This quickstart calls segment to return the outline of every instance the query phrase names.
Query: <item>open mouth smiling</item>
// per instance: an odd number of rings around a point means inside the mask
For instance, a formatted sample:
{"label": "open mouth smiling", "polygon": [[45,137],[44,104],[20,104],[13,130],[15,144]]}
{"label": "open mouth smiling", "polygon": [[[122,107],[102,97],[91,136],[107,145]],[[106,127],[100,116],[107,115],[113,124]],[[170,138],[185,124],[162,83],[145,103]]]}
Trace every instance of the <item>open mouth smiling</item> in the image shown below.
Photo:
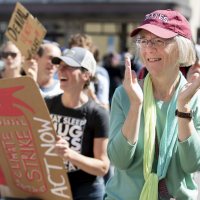
{"label": "open mouth smiling", "polygon": [[161,60],[161,58],[148,58],[147,60],[150,62],[156,62]]}
{"label": "open mouth smiling", "polygon": [[61,76],[60,81],[66,81],[69,80],[65,77],[62,77]]}

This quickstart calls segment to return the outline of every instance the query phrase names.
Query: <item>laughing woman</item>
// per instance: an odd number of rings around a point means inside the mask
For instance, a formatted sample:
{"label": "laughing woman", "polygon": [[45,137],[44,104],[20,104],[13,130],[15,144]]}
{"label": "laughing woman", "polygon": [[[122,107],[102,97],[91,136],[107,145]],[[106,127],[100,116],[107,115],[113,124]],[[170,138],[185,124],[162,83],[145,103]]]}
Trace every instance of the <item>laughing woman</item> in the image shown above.
{"label": "laughing woman", "polygon": [[69,50],[61,57],[54,57],[52,60],[53,63],[58,65],[58,75],[60,82],[60,86],[64,93],[60,95],[58,95],[46,100],[52,119],[56,131],[58,135],[58,140],[56,144],[56,151],[63,160],[67,171],[72,192],[73,200],[102,200],[105,192],[103,177],[107,172],[109,168],[109,162],[106,151],[108,140],[108,111],[92,100],[88,98],[84,90],[86,89],[95,73],[96,67],[96,62],[92,54],[84,48],[78,47],[74,47]]}

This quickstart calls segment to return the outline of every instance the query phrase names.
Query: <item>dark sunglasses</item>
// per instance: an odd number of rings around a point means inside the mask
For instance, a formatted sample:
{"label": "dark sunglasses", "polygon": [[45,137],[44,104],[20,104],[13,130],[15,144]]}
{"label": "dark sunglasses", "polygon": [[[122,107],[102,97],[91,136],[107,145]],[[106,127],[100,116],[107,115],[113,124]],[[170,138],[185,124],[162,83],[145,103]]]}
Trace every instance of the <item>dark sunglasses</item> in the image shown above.
{"label": "dark sunglasses", "polygon": [[5,59],[9,57],[7,56],[10,56],[14,59],[17,55],[17,53],[11,52],[2,52],[1,55],[1,57]]}

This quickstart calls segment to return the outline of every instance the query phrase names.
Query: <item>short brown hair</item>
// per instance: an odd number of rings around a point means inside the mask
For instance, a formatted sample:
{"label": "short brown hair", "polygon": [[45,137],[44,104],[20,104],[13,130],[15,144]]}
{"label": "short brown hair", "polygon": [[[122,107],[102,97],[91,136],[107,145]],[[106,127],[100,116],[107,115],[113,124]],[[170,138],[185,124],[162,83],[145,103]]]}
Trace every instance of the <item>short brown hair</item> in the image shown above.
{"label": "short brown hair", "polygon": [[77,33],[77,34],[70,35],[72,36],[69,39],[69,43],[68,41],[69,48],[71,48],[75,46],[86,48],[91,51],[91,50],[93,43],[92,39],[89,35]]}

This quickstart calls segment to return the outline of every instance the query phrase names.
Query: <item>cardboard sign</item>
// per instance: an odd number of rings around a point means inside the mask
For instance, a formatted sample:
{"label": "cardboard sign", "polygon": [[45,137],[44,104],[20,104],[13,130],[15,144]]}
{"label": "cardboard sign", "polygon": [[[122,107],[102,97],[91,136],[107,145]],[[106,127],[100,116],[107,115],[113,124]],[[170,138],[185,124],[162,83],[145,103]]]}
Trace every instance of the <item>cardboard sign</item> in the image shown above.
{"label": "cardboard sign", "polygon": [[34,81],[29,77],[19,77],[21,78],[5,79],[0,80],[0,159],[0,165],[5,178],[5,185],[9,186],[12,192],[12,196],[20,198],[33,197],[37,197],[46,200],[72,200],[71,191],[66,171],[64,168],[63,160],[54,152],[55,138],[55,131],[46,105]]}
{"label": "cardboard sign", "polygon": [[11,40],[20,50],[24,56],[28,59],[32,57],[32,55],[36,54],[39,47],[46,33],[46,30],[40,22],[30,14],[28,10],[22,6],[19,2],[17,2],[13,13],[7,29],[5,34],[9,40]]}

